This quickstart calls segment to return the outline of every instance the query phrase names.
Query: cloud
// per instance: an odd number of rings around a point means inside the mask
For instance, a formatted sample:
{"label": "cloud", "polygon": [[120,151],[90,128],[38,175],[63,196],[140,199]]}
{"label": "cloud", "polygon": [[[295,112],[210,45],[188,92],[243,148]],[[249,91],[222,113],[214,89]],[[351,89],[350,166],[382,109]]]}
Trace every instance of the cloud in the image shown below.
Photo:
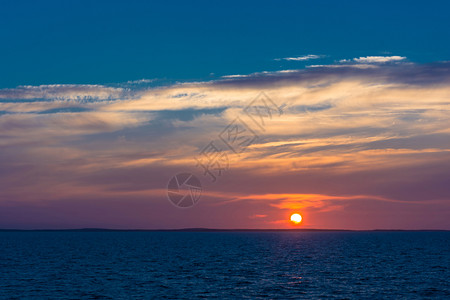
{"label": "cloud", "polygon": [[[364,214],[372,216],[373,212],[364,209],[363,203],[388,219],[407,210],[403,223],[391,223],[411,228],[409,221],[427,211],[442,226],[450,195],[448,187],[450,142],[450,63],[416,64],[376,64],[352,62],[338,67],[319,67],[296,70],[257,73],[205,82],[183,83],[149,88],[140,86],[66,85],[29,86],[0,90],[0,206],[50,205],[60,214],[66,200],[68,207],[75,206],[76,199],[94,203],[107,203],[109,199],[127,199],[141,201],[151,195],[155,211],[166,211],[164,193],[168,178],[182,170],[196,173],[205,185],[202,208],[208,211],[207,217],[190,211],[192,223],[213,216],[227,226],[226,215],[240,214],[252,226],[267,226],[283,217],[285,211],[294,207],[303,208],[318,220],[317,227],[332,226],[319,214],[330,214],[330,220],[345,225],[343,217],[348,211],[354,213],[353,217]],[[195,158],[211,140],[228,155],[230,168],[214,185],[196,164]],[[241,154],[235,155],[218,136],[238,116],[258,134],[258,139]],[[262,129],[243,111],[262,91],[283,111],[282,115],[272,114]],[[223,203],[224,212],[214,212],[212,206]],[[377,216],[368,218],[376,225]],[[127,204],[125,200],[117,212]]]}
{"label": "cloud", "polygon": [[86,85],[64,84],[56,84],[52,85],[28,86],[20,86],[16,88],[8,89],[0,89],[0,99],[5,100],[31,100],[50,101],[61,100],[66,101],[70,100],[83,101],[97,101],[112,100],[121,98],[125,98],[128,96],[127,89],[110,87],[99,85]]}
{"label": "cloud", "polygon": [[290,61],[305,61],[315,59],[323,58],[325,56],[323,55],[318,55],[310,54],[308,55],[300,56],[296,57],[292,57],[280,58],[274,59],[277,61],[283,60]]}
{"label": "cloud", "polygon": [[[230,201],[243,201],[247,200],[262,201],[270,201],[270,205],[278,208],[292,211],[293,210],[299,210],[314,209],[317,211],[327,211],[336,209],[338,207],[342,209],[351,201],[358,201],[362,199],[393,203],[411,203],[411,201],[404,201],[386,198],[374,195],[345,195],[339,196],[323,194],[265,194],[261,195],[247,195]],[[428,204],[429,202],[416,201],[416,203],[423,204]]]}
{"label": "cloud", "polygon": [[252,214],[249,218],[251,219],[264,218],[265,218],[268,216],[264,214],[255,214],[253,216]]}
{"label": "cloud", "polygon": [[406,57],[398,56],[365,56],[367,57],[362,57],[350,59],[346,59],[340,60],[341,63],[345,63],[352,62],[367,64],[376,63],[381,63],[398,62],[406,60]]}
{"label": "cloud", "polygon": [[221,77],[223,78],[242,78],[250,76],[248,75],[243,75],[238,74],[234,75],[227,75]]}
{"label": "cloud", "polygon": [[141,79],[139,80],[131,80],[126,82],[129,84],[142,84],[151,83],[157,80],[155,79]]}
{"label": "cloud", "polygon": [[377,66],[376,65],[368,64],[330,64],[326,65],[308,65],[305,67],[310,68],[345,68],[362,69],[377,68]]}

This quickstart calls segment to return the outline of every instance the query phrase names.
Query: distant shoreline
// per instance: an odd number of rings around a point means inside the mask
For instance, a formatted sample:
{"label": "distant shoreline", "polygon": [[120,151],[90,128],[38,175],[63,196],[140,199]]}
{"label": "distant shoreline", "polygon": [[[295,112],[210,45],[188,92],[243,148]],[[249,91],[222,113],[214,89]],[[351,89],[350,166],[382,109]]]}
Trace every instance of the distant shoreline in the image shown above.
{"label": "distant shoreline", "polygon": [[97,228],[82,228],[78,229],[0,229],[0,232],[439,232],[450,231],[446,229],[415,229],[417,230],[409,229],[381,229],[363,230],[341,229],[225,229],[203,228],[193,228],[171,229],[119,229]]}

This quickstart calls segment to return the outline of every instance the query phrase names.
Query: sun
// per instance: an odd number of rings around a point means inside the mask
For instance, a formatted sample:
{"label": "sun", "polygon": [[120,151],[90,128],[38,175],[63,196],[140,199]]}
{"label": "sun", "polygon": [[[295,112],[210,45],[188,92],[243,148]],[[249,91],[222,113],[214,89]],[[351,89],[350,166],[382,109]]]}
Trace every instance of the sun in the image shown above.
{"label": "sun", "polygon": [[302,216],[300,214],[296,213],[295,213],[291,215],[290,220],[292,222],[295,224],[299,224],[302,220]]}

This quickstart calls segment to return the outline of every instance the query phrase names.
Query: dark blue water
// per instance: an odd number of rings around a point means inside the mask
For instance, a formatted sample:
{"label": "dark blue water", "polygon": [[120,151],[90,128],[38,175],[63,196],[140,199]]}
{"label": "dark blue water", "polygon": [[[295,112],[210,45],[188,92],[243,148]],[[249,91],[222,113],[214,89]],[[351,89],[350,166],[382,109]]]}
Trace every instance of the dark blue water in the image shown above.
{"label": "dark blue water", "polygon": [[0,298],[90,299],[183,298],[334,298],[338,299],[427,298],[450,298],[450,232],[0,232]]}

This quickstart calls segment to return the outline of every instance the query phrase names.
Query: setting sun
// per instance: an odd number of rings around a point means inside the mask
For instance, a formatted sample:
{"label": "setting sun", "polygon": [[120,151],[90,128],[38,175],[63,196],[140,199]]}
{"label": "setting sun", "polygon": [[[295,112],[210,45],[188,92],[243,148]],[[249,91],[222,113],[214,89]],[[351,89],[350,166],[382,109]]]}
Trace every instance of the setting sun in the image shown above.
{"label": "setting sun", "polygon": [[292,222],[295,224],[299,224],[302,220],[302,216],[300,214],[296,213],[295,213],[291,215],[290,220]]}

